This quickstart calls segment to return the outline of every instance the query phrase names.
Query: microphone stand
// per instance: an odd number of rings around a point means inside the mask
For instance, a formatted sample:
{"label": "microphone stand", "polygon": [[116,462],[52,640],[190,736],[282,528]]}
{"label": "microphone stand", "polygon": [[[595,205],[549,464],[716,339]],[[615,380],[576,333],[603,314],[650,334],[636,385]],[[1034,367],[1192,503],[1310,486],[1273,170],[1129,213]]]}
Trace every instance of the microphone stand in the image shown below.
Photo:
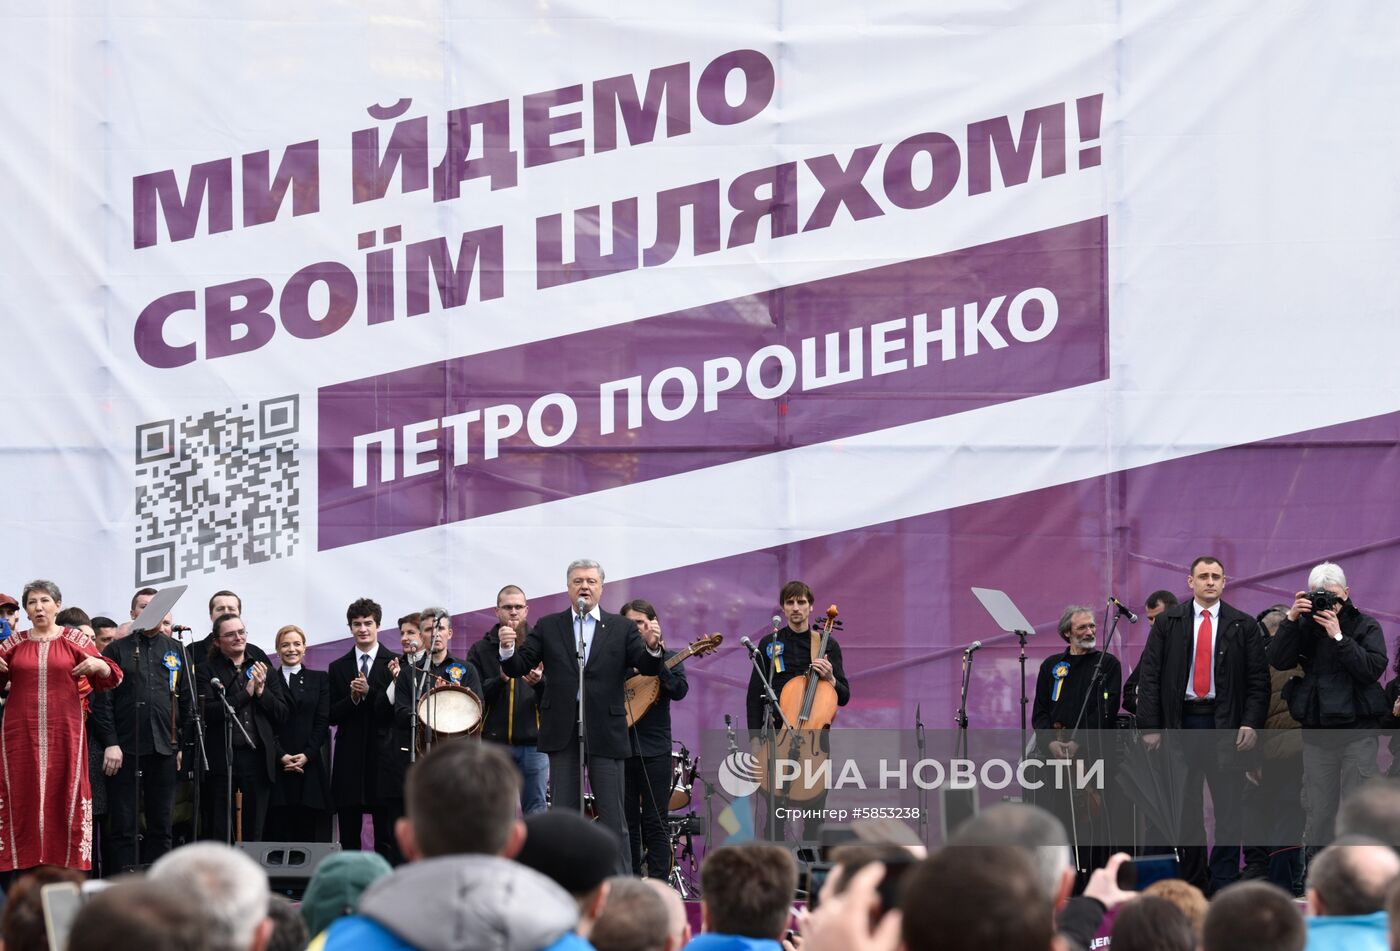
{"label": "microphone stand", "polygon": [[[1082,702],[1073,728],[1070,733],[1069,742],[1076,743],[1080,729],[1084,726],[1085,717],[1092,699],[1094,702],[1097,718],[1102,721],[1102,702],[1100,695],[1103,673],[1103,666],[1113,639],[1122,609],[1114,613],[1110,623],[1107,605],[1105,611],[1105,625],[1109,630],[1093,669],[1088,689]],[[1080,851],[1074,795],[1074,790],[1070,790],[1071,821],[1074,840],[1074,850],[1077,871],[1081,871],[1079,859]],[[1096,743],[1096,755],[1102,753],[1102,722],[1095,731]],[[1105,801],[1104,809],[1108,808]]]}
{"label": "microphone stand", "polygon": [[134,831],[135,857],[134,868],[141,865],[142,846],[144,837],[142,832],[144,813],[144,787],[141,755],[143,719],[149,719],[149,712],[146,700],[146,683],[145,673],[141,663],[142,645],[146,632],[142,629],[131,631],[128,635],[137,638],[134,642],[136,682],[135,762],[132,770],[136,794],[135,800],[136,804],[135,817],[136,827]]}
{"label": "microphone stand", "polygon": [[425,649],[418,661],[409,660],[405,655],[405,662],[410,670],[411,693],[410,722],[410,763],[416,762],[417,742],[419,725],[418,708],[424,680],[424,672],[430,661],[430,652]]}
{"label": "microphone stand", "polygon": [[766,832],[769,841],[777,841],[777,823],[774,810],[776,795],[776,736],[773,730],[774,712],[790,734],[792,727],[781,707],[760,657],[758,649],[750,643],[745,645],[749,653],[751,662],[759,677],[764,698],[764,714],[760,741],[766,751],[765,777],[768,805]]}
{"label": "microphone stand", "polygon": [[[919,807],[918,828],[920,841],[927,846],[929,840],[928,797],[928,790],[926,784],[916,784],[918,788],[917,798]],[[918,758],[921,762],[926,759],[926,741],[924,725],[921,719],[921,703],[916,708],[915,731]]]}
{"label": "microphone stand", "polygon": [[251,737],[240,721],[237,720],[234,709],[227,698],[225,685],[221,681],[218,685],[218,694],[225,709],[225,750],[227,805],[227,844],[233,847],[235,838],[234,830],[233,767],[234,762],[233,743],[233,726],[236,725],[251,748],[255,746]]}
{"label": "microphone stand", "polygon": [[965,649],[963,653],[960,696],[960,705],[955,718],[959,731],[956,747],[957,751],[956,755],[960,757],[966,757],[968,753],[968,731],[969,723],[967,708],[971,673],[973,661],[973,650]]}
{"label": "microphone stand", "polygon": [[1032,632],[1024,630],[1016,630],[1015,633],[1019,640],[1020,690],[1020,758],[1023,762],[1027,753],[1028,737],[1027,714],[1028,701],[1026,685],[1026,642]]}
{"label": "microphone stand", "polygon": [[577,630],[577,655],[579,691],[578,700],[578,762],[579,806],[580,812],[586,815],[585,768],[587,750],[586,743],[586,718],[585,714],[586,698],[584,680],[586,661],[586,647],[584,639],[584,620],[587,603],[583,598],[579,598],[576,604]]}
{"label": "microphone stand", "polygon": [[182,670],[185,674],[191,693],[191,706],[197,735],[197,749],[193,751],[198,758],[191,771],[192,777],[192,794],[191,799],[193,811],[191,822],[191,842],[198,839],[200,819],[200,805],[203,775],[208,771],[207,755],[203,720],[199,710],[198,696],[195,694],[193,669],[190,664],[187,646],[182,638],[178,636],[181,632],[176,632],[182,660]]}

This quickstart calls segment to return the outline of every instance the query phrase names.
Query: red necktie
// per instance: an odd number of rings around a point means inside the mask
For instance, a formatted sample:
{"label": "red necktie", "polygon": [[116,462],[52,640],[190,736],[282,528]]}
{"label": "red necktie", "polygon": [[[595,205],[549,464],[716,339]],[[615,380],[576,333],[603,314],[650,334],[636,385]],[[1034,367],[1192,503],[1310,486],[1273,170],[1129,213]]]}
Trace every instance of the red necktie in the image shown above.
{"label": "red necktie", "polygon": [[1207,697],[1210,685],[1212,656],[1212,634],[1211,613],[1207,610],[1203,614],[1197,635],[1194,671],[1194,690],[1197,697],[1203,700]]}

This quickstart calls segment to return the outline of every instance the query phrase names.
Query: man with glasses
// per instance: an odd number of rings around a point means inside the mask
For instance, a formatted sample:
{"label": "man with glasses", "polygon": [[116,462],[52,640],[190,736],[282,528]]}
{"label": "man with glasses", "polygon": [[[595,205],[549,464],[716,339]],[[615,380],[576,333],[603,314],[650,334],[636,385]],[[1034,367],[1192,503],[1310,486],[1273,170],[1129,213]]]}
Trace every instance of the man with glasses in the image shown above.
{"label": "man with glasses", "polygon": [[[242,793],[241,832],[242,841],[261,841],[272,786],[278,774],[276,729],[286,718],[291,707],[281,677],[268,677],[269,663],[254,656],[248,648],[248,631],[238,615],[224,614],[217,619],[211,632],[217,650],[197,670],[199,689],[205,700],[213,828],[213,838],[231,843],[235,840],[229,824],[229,786],[227,779],[231,768],[233,791]],[[237,722],[231,726],[232,751],[227,746],[226,718],[230,707]]]}
{"label": "man with glasses", "polygon": [[479,674],[484,691],[485,717],[482,738],[507,746],[522,775],[521,809],[527,815],[546,809],[546,790],[549,778],[548,756],[537,749],[540,703],[544,694],[544,673],[542,661],[522,676],[510,677],[501,671],[499,656],[501,631],[509,631],[521,641],[529,636],[528,603],[522,589],[515,585],[507,585],[498,593],[496,610],[497,622],[469,651],[468,660]]}

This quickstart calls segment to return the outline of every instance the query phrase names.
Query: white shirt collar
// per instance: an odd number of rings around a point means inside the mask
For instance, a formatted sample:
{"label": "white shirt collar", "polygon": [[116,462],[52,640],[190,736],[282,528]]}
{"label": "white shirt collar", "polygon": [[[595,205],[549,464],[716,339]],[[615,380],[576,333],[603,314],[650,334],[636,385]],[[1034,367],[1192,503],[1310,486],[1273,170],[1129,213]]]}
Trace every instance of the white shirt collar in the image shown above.
{"label": "white shirt collar", "polygon": [[1217,618],[1219,613],[1219,607],[1220,605],[1218,601],[1213,605],[1209,607],[1205,607],[1193,599],[1194,614],[1198,618],[1204,613],[1210,613],[1213,618]]}
{"label": "white shirt collar", "polygon": [[355,648],[356,652],[356,662],[358,666],[360,657],[367,656],[370,660],[372,664],[375,659],[380,645],[377,643],[368,651],[361,650],[357,644]]}
{"label": "white shirt collar", "polygon": [[285,665],[281,668],[284,673],[288,675],[293,675],[301,672],[303,668],[303,664],[298,664],[294,666],[287,666]]}
{"label": "white shirt collar", "polygon": [[[598,605],[594,604],[586,616],[591,618],[596,622],[600,620],[600,609]],[[577,621],[578,615],[576,611],[571,611],[571,616]]]}

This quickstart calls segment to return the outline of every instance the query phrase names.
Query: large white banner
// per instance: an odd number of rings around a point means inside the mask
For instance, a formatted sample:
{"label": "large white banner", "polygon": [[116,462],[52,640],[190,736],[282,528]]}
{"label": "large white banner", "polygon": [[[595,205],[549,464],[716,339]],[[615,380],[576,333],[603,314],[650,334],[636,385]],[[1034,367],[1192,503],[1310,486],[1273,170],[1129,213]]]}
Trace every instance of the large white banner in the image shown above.
{"label": "large white banner", "polygon": [[[10,134],[2,154],[4,544],[0,591],[52,576],[74,605],[120,615],[135,587],[190,584],[180,621],[202,625],[203,600],[222,587],[242,594],[255,640],[297,621],[317,643],[344,637],[343,606],[369,594],[392,616],[435,602],[461,613],[489,607],[506,582],[539,596],[562,590],[564,564],[587,554],[662,606],[737,632],[763,625],[778,585],[797,574],[850,599],[876,664],[956,643],[977,608],[964,603],[969,583],[1011,588],[1041,623],[1065,601],[1119,585],[1156,586],[1192,553],[1224,542],[1246,574],[1368,544],[1392,492],[1385,466],[1348,462],[1348,486],[1258,486],[1271,472],[1312,470],[1298,445],[1180,470],[1203,480],[1191,496],[1103,478],[1314,429],[1318,445],[1384,446],[1393,423],[1353,439],[1326,428],[1397,411],[1397,155],[1400,13],[1390,4],[888,4],[610,3],[241,4],[231,10],[157,1],[119,9],[64,2],[2,15],[0,93]],[[1288,512],[1308,520],[1280,536],[1264,526]],[[959,624],[924,623],[956,597]]]}

